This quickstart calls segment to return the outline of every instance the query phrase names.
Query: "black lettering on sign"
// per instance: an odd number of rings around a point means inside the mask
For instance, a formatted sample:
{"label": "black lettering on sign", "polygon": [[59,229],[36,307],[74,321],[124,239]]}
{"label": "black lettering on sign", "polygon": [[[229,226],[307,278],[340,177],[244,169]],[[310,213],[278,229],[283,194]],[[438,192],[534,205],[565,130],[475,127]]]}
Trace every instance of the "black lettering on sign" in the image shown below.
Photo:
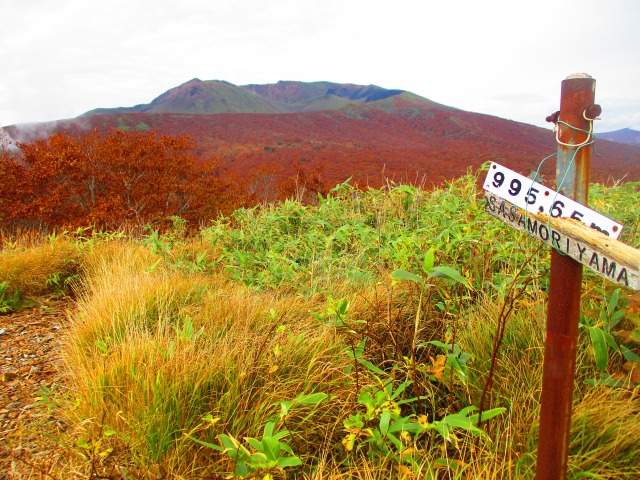
{"label": "black lettering on sign", "polygon": [[566,207],[565,206],[563,202],[559,200],[556,200],[553,204],[550,211],[550,215],[555,218],[556,217],[561,217],[563,212],[562,213],[562,208]]}
{"label": "black lettering on sign", "polygon": [[624,281],[624,285],[628,287],[629,285],[627,273],[627,269],[623,267],[619,275],[618,274],[617,282],[619,283],[623,283]]}
{"label": "black lettering on sign", "polygon": [[585,216],[581,213],[577,211],[574,211],[570,217],[570,218],[575,219],[581,221],[582,221],[582,217],[584,217]]}
{"label": "black lettering on sign", "polygon": [[507,202],[503,201],[500,205],[499,208],[498,213],[499,213],[504,217],[502,218],[506,218],[505,203]]}
{"label": "black lettering on sign", "polygon": [[595,223],[591,223],[590,228],[591,228],[600,232],[608,236],[609,236],[609,232],[601,228],[597,225]]}
{"label": "black lettering on sign", "polygon": [[485,210],[487,210],[491,212],[495,212],[496,210],[496,200],[494,196],[490,196],[489,195],[488,200],[485,204]]}
{"label": "black lettering on sign", "polygon": [[605,257],[603,255],[602,262],[602,268],[601,273],[602,273],[608,276],[608,277],[615,278],[615,275],[617,266],[616,262],[611,261]]}
{"label": "black lettering on sign", "polygon": [[577,248],[578,248],[580,255],[580,259],[578,260],[582,261],[583,255],[585,253],[586,249],[586,247],[579,244],[577,244]]}
{"label": "black lettering on sign", "polygon": [[537,220],[534,220],[533,223],[529,217],[527,220],[527,229],[531,234],[536,235],[538,234],[538,224]]}
{"label": "black lettering on sign", "polygon": [[[541,224],[538,226],[539,236],[543,241],[547,241],[549,238],[549,231],[547,227],[545,225]],[[543,233],[544,230],[544,235]]]}
{"label": "black lettering on sign", "polygon": [[559,242],[561,238],[561,237],[560,233],[554,230],[551,230],[552,247],[554,247],[558,249],[559,251],[561,248]]}
{"label": "black lettering on sign", "polygon": [[592,268],[597,271],[600,271],[599,260],[598,254],[597,252],[593,252],[591,259],[589,263],[589,267]]}
{"label": "black lettering on sign", "polygon": [[517,196],[520,192],[522,186],[521,182],[517,179],[513,179],[510,184],[510,189],[509,187],[508,193],[512,196]]}

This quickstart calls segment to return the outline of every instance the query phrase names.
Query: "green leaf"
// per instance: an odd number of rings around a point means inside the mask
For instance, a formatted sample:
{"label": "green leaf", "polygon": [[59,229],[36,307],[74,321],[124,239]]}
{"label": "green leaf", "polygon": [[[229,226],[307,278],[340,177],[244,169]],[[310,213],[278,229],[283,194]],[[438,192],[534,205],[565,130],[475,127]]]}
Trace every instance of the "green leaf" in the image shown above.
{"label": "green leaf", "polygon": [[434,267],[428,277],[428,278],[437,277],[446,278],[462,284],[468,288],[470,288],[470,284],[459,272],[452,268],[447,266],[437,266],[439,267]]}
{"label": "green leaf", "polygon": [[302,463],[301,459],[296,456],[292,456],[294,457],[280,457],[277,462],[279,467],[282,468],[293,467],[297,466],[302,465]]}
{"label": "green leaf", "polygon": [[402,418],[392,424],[389,429],[389,432],[396,432],[405,431],[411,433],[417,434],[422,433],[427,429],[414,421],[409,421],[408,417],[400,417]]}
{"label": "green leaf", "polygon": [[280,447],[280,442],[271,437],[264,437],[262,440],[263,452],[266,456],[268,460],[273,461],[277,461],[280,455],[281,448]]}
{"label": "green leaf", "polygon": [[640,357],[627,347],[625,345],[621,345],[621,346],[620,350],[626,361],[633,361],[640,362]]}
{"label": "green leaf", "polygon": [[392,395],[390,396],[391,400],[394,400],[405,391],[407,387],[410,383],[409,384],[406,380],[405,382],[401,383]]}
{"label": "green leaf", "polygon": [[619,351],[619,346],[614,337],[607,331],[603,331],[606,342],[614,351]]}
{"label": "green leaf", "polygon": [[189,435],[185,435],[188,436],[186,437],[204,446],[218,451],[223,452],[226,450],[228,451],[229,449],[221,447],[221,446],[203,441]]}
{"label": "green leaf", "polygon": [[604,331],[599,328],[593,327],[589,327],[589,333],[594,352],[595,359],[598,369],[602,371],[606,371],[608,362],[608,349]]}
{"label": "green leaf", "polygon": [[424,259],[423,264],[423,269],[425,273],[429,273],[433,269],[435,260],[434,251],[433,247],[431,247],[427,252]]}
{"label": "green leaf", "polygon": [[618,287],[612,294],[607,305],[607,308],[610,315],[613,313],[618,304],[620,294],[620,290]]}
{"label": "green leaf", "polygon": [[268,437],[274,436],[273,435],[274,428],[276,424],[272,421],[266,423],[264,428],[263,435],[263,436]]}
{"label": "green leaf", "polygon": [[342,298],[336,306],[337,306],[336,310],[339,315],[343,316],[347,313],[349,305],[348,299],[346,298]]}
{"label": "green leaf", "polygon": [[380,420],[380,431],[382,435],[382,436],[386,436],[388,432],[391,418],[391,412],[387,410],[384,410],[381,415]]}
{"label": "green leaf", "polygon": [[613,327],[617,325],[621,320],[625,318],[626,314],[627,313],[623,310],[616,310],[611,316],[611,327]]}
{"label": "green leaf", "polygon": [[402,269],[398,269],[391,274],[391,278],[395,280],[402,280],[411,281],[419,283],[424,283],[424,280],[420,277],[414,274]]}
{"label": "green leaf", "polygon": [[254,449],[262,452],[263,451],[263,447],[262,442],[254,438],[245,438],[245,439],[249,445],[254,448]]}
{"label": "green leaf", "polygon": [[[503,407],[499,407],[482,412],[482,420],[483,422],[502,414],[506,409]],[[474,424],[478,422],[479,418],[479,414],[477,413],[470,416]]]}
{"label": "green leaf", "polygon": [[399,451],[403,449],[403,447],[402,443],[397,437],[390,433],[387,436],[387,437],[394,445],[398,450]]}
{"label": "green leaf", "polygon": [[291,401],[282,401],[284,402],[280,402],[281,410],[281,416],[285,416],[288,415],[290,408],[295,404]]}
{"label": "green leaf", "polygon": [[378,367],[369,361],[367,360],[362,359],[358,359],[358,361],[373,373],[375,373],[379,375],[386,375],[386,372],[382,370]]}
{"label": "green leaf", "polygon": [[450,344],[447,344],[437,340],[430,340],[432,341],[423,342],[419,344],[419,346],[424,347],[425,347],[430,344],[441,348],[447,351],[451,351],[452,347]]}
{"label": "green leaf", "polygon": [[445,416],[441,422],[446,424],[452,429],[456,428],[460,428],[470,432],[476,435],[484,433],[481,429],[477,427],[473,424],[472,418],[466,416],[460,413],[452,414]]}
{"label": "green leaf", "polygon": [[[239,443],[238,440],[231,436],[224,434],[220,434],[219,437],[224,448],[220,449],[215,447],[210,447],[228,454],[231,459],[239,459],[243,456],[248,454],[248,450]],[[193,440],[204,445],[203,442],[196,439]]]}
{"label": "green leaf", "polygon": [[315,405],[327,399],[328,395],[322,392],[312,393],[314,394],[301,395],[297,396],[293,401],[295,404],[306,405]]}

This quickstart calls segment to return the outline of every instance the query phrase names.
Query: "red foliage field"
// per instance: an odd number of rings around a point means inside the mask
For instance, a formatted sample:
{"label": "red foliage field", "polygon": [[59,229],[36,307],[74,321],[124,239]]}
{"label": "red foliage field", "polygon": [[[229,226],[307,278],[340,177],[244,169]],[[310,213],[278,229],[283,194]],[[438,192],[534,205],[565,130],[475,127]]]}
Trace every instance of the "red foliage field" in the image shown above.
{"label": "red foliage field", "polygon": [[230,213],[237,205],[238,192],[232,178],[219,175],[217,162],[200,160],[192,154],[193,144],[187,137],[174,137],[159,135],[155,133],[125,132],[115,130],[107,136],[95,132],[75,137],[65,133],[57,133],[45,139],[21,146],[21,154],[11,157],[6,154],[0,165],[3,180],[0,186],[0,219],[4,224],[22,228],[67,227],[93,225],[107,228],[129,223],[137,225],[160,222],[172,216],[178,216],[193,222],[223,213]]}
{"label": "red foliage field", "polygon": [[[549,130],[490,116],[444,107],[420,107],[397,98],[388,109],[366,105],[327,111],[274,114],[222,114],[200,115],[131,113],[98,115],[37,126],[30,130],[22,126],[8,127],[9,134],[22,142],[22,153],[12,161],[5,159],[0,167],[3,180],[0,186],[0,221],[35,228],[40,222],[49,226],[77,225],[79,221],[108,226],[123,222],[154,223],[175,215],[197,222],[243,206],[294,195],[311,201],[316,194],[348,179],[355,185],[377,187],[388,181],[419,184],[429,187],[479,168],[486,161],[495,161],[526,175],[545,157],[556,152],[555,135]],[[592,182],[640,181],[640,148],[598,139],[591,167]],[[554,161],[547,161],[541,173],[547,178],[554,177]]]}

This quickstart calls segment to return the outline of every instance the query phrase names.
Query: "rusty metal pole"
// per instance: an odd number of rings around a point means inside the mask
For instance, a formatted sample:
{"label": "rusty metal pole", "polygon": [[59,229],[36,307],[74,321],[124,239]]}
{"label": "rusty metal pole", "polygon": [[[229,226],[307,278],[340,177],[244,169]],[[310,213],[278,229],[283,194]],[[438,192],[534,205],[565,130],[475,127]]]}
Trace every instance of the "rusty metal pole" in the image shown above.
{"label": "rusty metal pole", "polygon": [[[568,452],[580,308],[582,273],[582,264],[552,249],[546,335],[543,370],[540,423],[536,471],[536,480],[557,480],[566,478]],[[556,176],[558,185],[564,180],[560,192],[586,205],[588,194],[591,145],[580,148],[561,144],[579,145],[590,140],[588,134],[580,130],[589,130],[590,123],[586,118],[595,118],[599,113],[599,107],[594,106],[595,90],[595,79],[585,74],[573,74],[562,81],[560,106]]]}

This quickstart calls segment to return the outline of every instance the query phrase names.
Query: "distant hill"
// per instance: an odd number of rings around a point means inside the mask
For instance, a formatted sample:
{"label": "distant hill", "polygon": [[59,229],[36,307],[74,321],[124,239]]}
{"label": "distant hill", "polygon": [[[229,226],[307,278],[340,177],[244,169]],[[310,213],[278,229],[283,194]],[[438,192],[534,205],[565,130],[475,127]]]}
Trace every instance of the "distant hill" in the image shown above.
{"label": "distant hill", "polygon": [[203,81],[196,78],[169,90],[156,98],[151,103],[137,105],[133,107],[99,108],[87,112],[81,116],[104,114],[133,113],[171,113],[194,114],[243,113],[285,113],[311,111],[334,110],[349,105],[358,105],[385,99],[395,96],[409,98],[414,102],[432,104],[429,100],[414,95],[402,90],[389,90],[373,85],[366,86],[325,82],[312,82],[280,81],[275,84],[237,86],[225,81],[215,80]]}
{"label": "distant hill", "polygon": [[[292,175],[295,164],[310,169],[321,167],[330,185],[351,178],[359,183],[378,186],[387,179],[434,184],[457,177],[491,159],[526,175],[537,168],[541,159],[556,151],[555,138],[551,130],[483,114],[469,112],[437,103],[407,91],[386,89],[378,86],[315,82],[281,81],[273,84],[237,86],[225,81],[193,79],[160,95],[150,103],[128,107],[95,109],[75,119],[28,125],[16,125],[5,128],[13,138],[24,143],[61,131],[76,133],[94,129],[106,133],[115,128],[136,131],[156,130],[161,134],[188,135],[196,142],[196,153],[203,158],[219,158],[223,170],[247,178],[266,166],[275,167],[281,176]],[[600,156],[593,156],[591,164],[591,181],[602,182],[621,179],[640,180],[640,147],[607,141],[599,134],[596,147]],[[548,179],[555,176],[553,162],[548,161],[542,171]]]}
{"label": "distant hill", "polygon": [[627,128],[614,131],[601,133],[597,134],[597,138],[600,138],[616,142],[634,145],[640,145],[640,131],[635,130]]}

